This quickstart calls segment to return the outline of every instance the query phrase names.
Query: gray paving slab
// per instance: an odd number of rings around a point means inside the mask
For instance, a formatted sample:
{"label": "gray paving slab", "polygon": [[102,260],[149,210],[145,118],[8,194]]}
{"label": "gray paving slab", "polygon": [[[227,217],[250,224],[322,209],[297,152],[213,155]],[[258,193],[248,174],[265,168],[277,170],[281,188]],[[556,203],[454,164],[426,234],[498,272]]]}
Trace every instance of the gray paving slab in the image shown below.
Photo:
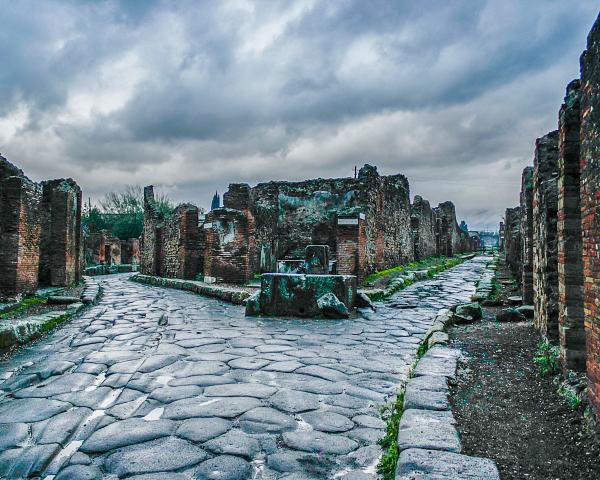
{"label": "gray paving slab", "polygon": [[[417,348],[434,322],[439,309],[469,301],[486,266],[480,259],[474,259],[431,279],[410,286],[377,305],[377,312],[363,309],[357,318],[335,321],[245,318],[243,308],[178,290],[162,289],[127,281],[128,273],[97,278],[104,292],[98,303],[32,346],[0,362],[0,445],[3,449],[0,468],[9,479],[14,473],[58,474],[56,478],[116,478],[167,478],[254,479],[368,478],[381,452],[376,440],[384,433],[378,407],[396,395],[416,356]],[[436,346],[427,353],[422,375],[439,374],[439,380],[413,380],[421,392],[445,392],[446,359],[455,359],[448,350]]]}

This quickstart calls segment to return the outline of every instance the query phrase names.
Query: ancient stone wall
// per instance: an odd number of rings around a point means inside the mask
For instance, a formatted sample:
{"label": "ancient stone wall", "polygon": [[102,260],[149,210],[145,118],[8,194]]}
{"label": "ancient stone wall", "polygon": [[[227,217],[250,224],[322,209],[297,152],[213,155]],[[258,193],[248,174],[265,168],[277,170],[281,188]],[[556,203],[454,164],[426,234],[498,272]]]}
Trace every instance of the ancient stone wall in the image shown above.
{"label": "ancient stone wall", "polygon": [[140,243],[139,239],[135,238],[131,238],[129,239],[121,241],[121,263],[126,264],[138,265],[140,262]]}
{"label": "ancient stone wall", "polygon": [[363,213],[365,217],[366,247],[364,267],[366,273],[413,261],[414,255],[410,231],[410,210],[408,181],[403,175],[382,176],[377,173],[376,168],[367,165],[360,170],[358,178],[320,179],[298,182],[275,182],[263,183],[251,188],[244,184],[233,184],[224,196],[224,204],[226,208],[241,210],[247,218],[253,241],[249,246],[250,269],[257,272],[272,271],[277,259],[303,259],[305,245],[314,244],[328,245],[331,252],[336,252],[337,217]]}
{"label": "ancient stone wall", "polygon": [[198,269],[202,264],[199,258],[202,250],[200,243],[201,237],[199,229],[199,208],[190,204],[180,204],[167,219],[159,210],[156,205],[152,186],[146,186],[144,190],[144,226],[141,243],[140,270],[143,274],[174,278],[193,279],[202,271]]}
{"label": "ancient stone wall", "polygon": [[448,201],[440,204],[433,209],[435,218],[436,240],[436,254],[439,256],[452,256],[467,250],[464,237],[465,232],[459,228],[456,217],[455,205],[452,202]]}
{"label": "ancient stone wall", "polygon": [[568,85],[564,103],[559,112],[559,159],[557,232],[558,236],[559,314],[559,332],[563,365],[570,369],[585,371],[585,340],[583,298],[582,236],[581,221],[580,184],[580,80],[575,80]]}
{"label": "ancient stone wall", "polygon": [[558,181],[558,132],[554,131],[536,140],[533,181],[533,235],[535,239],[533,249],[533,275],[534,307],[535,311],[534,322],[541,334],[550,341],[558,342],[558,244],[557,239]]}
{"label": "ancient stone wall", "polygon": [[516,207],[514,208],[507,208],[505,212],[504,231],[504,247],[506,262],[513,276],[520,277],[521,271],[521,233],[520,228],[521,214],[520,207]]}
{"label": "ancient stone wall", "polygon": [[584,309],[587,343],[587,372],[589,384],[589,394],[597,419],[600,420],[600,16],[596,21],[588,37],[587,51],[581,56],[581,114],[580,181],[582,229],[583,272],[584,282],[583,287]]}
{"label": "ancient stone wall", "polygon": [[337,273],[341,275],[353,275],[357,276],[359,282],[364,279],[366,256],[366,246],[367,242],[366,233],[365,215],[361,213],[353,215],[338,216],[337,221],[336,251]]}
{"label": "ancient stone wall", "polygon": [[85,253],[86,263],[90,265],[100,265],[105,263],[106,232],[102,231],[98,232],[92,232],[87,234],[85,238]]}
{"label": "ancient stone wall", "polygon": [[41,199],[41,188],[24,176],[22,172],[0,155],[0,297],[8,297],[23,293],[27,294],[32,293],[36,290],[38,282],[39,256],[39,246],[41,229],[39,211]]}
{"label": "ancient stone wall", "polygon": [[159,276],[173,278],[194,279],[198,273],[198,258],[199,254],[198,245],[198,207],[190,204],[180,204],[169,218],[165,220],[161,227]]}
{"label": "ancient stone wall", "polygon": [[414,256],[415,260],[423,259],[432,256],[436,254],[436,232],[435,227],[436,223],[433,211],[428,201],[417,195],[414,198],[413,204],[411,206],[411,229],[413,238],[414,250]]}
{"label": "ancient stone wall", "polygon": [[205,280],[210,281],[214,280],[230,283],[245,283],[253,276],[250,267],[248,240],[249,234],[247,217],[243,211],[227,208],[220,208],[213,210],[207,214],[204,226],[205,243],[204,272]]}
{"label": "ancient stone wall", "polygon": [[521,277],[523,304],[527,305],[533,305],[533,201],[533,175],[534,171],[533,167],[526,167],[522,173],[521,181],[520,204],[520,212],[521,262],[522,264]]}
{"label": "ancient stone wall", "polygon": [[122,241],[118,237],[107,235],[105,239],[105,263],[109,265],[119,265],[124,262],[122,262]]}
{"label": "ancient stone wall", "polygon": [[82,249],[81,213],[82,205],[82,191],[73,179],[60,179],[42,182],[41,223],[40,256],[39,269],[39,282],[44,285],[55,286],[63,286],[78,283],[81,277]]}
{"label": "ancient stone wall", "polygon": [[46,286],[66,286],[80,281],[83,257],[81,229],[81,190],[72,179],[53,180],[37,184],[28,179],[22,171],[0,156],[0,296],[12,296],[22,293],[33,293],[39,284]]}
{"label": "ancient stone wall", "polygon": [[158,275],[160,271],[161,256],[161,249],[160,240],[161,232],[160,225],[164,219],[157,208],[154,197],[153,185],[144,187],[144,221],[141,246],[141,256],[140,269],[141,273],[148,275]]}

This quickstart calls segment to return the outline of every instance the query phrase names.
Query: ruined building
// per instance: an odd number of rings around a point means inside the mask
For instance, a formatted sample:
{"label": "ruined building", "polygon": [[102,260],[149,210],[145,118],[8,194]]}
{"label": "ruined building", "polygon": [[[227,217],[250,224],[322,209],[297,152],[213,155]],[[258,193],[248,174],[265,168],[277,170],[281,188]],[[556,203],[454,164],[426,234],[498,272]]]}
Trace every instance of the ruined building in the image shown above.
{"label": "ruined building", "polygon": [[132,238],[124,240],[110,234],[105,229],[97,232],[91,232],[86,235],[84,240],[86,265],[118,265],[122,264],[131,265],[138,265],[140,262],[140,241],[136,238]]}
{"label": "ruined building", "polygon": [[428,202],[418,197],[410,204],[408,180],[402,175],[381,176],[373,166],[365,165],[355,178],[319,179],[296,182],[267,182],[251,187],[246,184],[231,184],[223,197],[223,207],[214,209],[200,217],[198,208],[190,204],[180,205],[170,219],[163,218],[156,208],[152,186],[145,189],[144,232],[142,240],[141,271],[146,274],[190,279],[200,275],[207,281],[221,281],[233,283],[245,283],[258,273],[278,272],[278,265],[303,262],[307,245],[327,245],[330,251],[329,271],[333,273],[355,275],[360,279],[371,273],[433,255],[450,255],[471,250],[476,241],[458,226],[454,205],[448,201],[432,209]]}
{"label": "ruined building", "polygon": [[82,258],[81,209],[82,203],[81,188],[71,179],[48,180],[38,184],[26,177],[22,171],[0,156],[0,297],[12,297],[16,295],[34,293],[38,286],[67,286],[78,282],[81,276]]}
{"label": "ruined building", "polygon": [[[534,323],[545,339],[560,345],[562,362],[565,368],[587,372],[590,398],[596,418],[600,418],[600,147],[600,16],[588,36],[588,47],[581,57],[581,79],[574,80],[567,87],[565,97],[558,116],[558,131],[553,131],[536,141],[533,169],[529,166],[523,171],[520,201],[520,229],[505,228],[504,246],[507,257],[518,258],[517,275],[522,281],[524,303],[534,304]],[[517,242],[520,242],[520,253],[515,251]]]}

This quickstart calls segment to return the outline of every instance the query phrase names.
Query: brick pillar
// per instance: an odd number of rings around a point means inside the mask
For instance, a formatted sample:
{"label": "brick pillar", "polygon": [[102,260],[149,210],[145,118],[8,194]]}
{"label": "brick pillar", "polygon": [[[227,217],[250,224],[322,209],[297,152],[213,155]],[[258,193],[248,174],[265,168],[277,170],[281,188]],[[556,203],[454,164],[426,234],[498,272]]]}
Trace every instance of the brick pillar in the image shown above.
{"label": "brick pillar", "polygon": [[559,114],[559,135],[558,222],[557,226],[558,238],[559,304],[559,331],[561,350],[561,359],[565,368],[581,371],[585,370],[585,358],[586,354],[584,322],[583,299],[582,238],[581,229],[580,174],[580,81],[576,80],[568,84],[566,97]]}
{"label": "brick pillar", "polygon": [[0,297],[34,293],[37,287],[38,279],[40,230],[39,209],[41,194],[39,187],[25,177],[12,176],[0,179]]}
{"label": "brick pillar", "polygon": [[364,279],[366,266],[366,243],[365,214],[359,214],[347,217],[338,216],[337,220],[336,237],[336,248],[337,270],[338,274],[347,275],[357,275],[359,283]]}
{"label": "brick pillar", "polygon": [[522,271],[521,278],[523,303],[527,305],[533,305],[533,167],[527,167],[522,171],[520,201],[520,209],[521,219],[520,223],[521,235],[521,251]]}
{"label": "brick pillar", "polygon": [[587,353],[588,392],[596,417],[600,422],[600,16],[588,37],[588,46],[581,58],[581,126],[580,179],[582,229],[583,271],[584,279],[583,290]]}
{"label": "brick pillar", "polygon": [[78,185],[71,179],[61,179],[43,182],[42,213],[42,232],[40,246],[39,280],[41,284],[53,286],[66,286],[78,283],[80,279],[81,257],[81,216],[82,192]]}
{"label": "brick pillar", "polygon": [[558,255],[557,232],[558,188],[558,132],[554,131],[536,140],[533,183],[533,227],[534,231],[533,266],[534,313],[534,323],[545,339],[557,344],[559,340],[558,327]]}

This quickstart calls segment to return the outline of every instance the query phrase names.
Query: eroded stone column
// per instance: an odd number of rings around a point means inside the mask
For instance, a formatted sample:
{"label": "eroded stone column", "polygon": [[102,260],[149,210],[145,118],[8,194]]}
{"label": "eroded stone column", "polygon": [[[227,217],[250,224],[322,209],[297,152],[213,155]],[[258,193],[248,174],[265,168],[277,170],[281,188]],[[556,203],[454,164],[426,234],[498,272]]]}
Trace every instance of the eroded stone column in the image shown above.
{"label": "eroded stone column", "polygon": [[561,360],[566,368],[582,371],[585,367],[585,341],[583,297],[582,241],[581,230],[580,187],[580,80],[574,80],[567,88],[566,96],[559,115],[559,167],[558,190],[558,221],[557,225],[558,239],[559,303],[559,331],[561,350]]}
{"label": "eroded stone column", "polygon": [[558,187],[558,131],[554,131],[536,140],[533,181],[533,275],[534,307],[535,311],[534,323],[544,338],[558,344],[558,256],[557,233]]}
{"label": "eroded stone column", "polygon": [[521,256],[522,266],[521,275],[523,303],[529,305],[533,305],[533,171],[533,167],[526,167],[522,173],[522,177],[520,199],[520,210],[521,220],[520,224],[521,234]]}

